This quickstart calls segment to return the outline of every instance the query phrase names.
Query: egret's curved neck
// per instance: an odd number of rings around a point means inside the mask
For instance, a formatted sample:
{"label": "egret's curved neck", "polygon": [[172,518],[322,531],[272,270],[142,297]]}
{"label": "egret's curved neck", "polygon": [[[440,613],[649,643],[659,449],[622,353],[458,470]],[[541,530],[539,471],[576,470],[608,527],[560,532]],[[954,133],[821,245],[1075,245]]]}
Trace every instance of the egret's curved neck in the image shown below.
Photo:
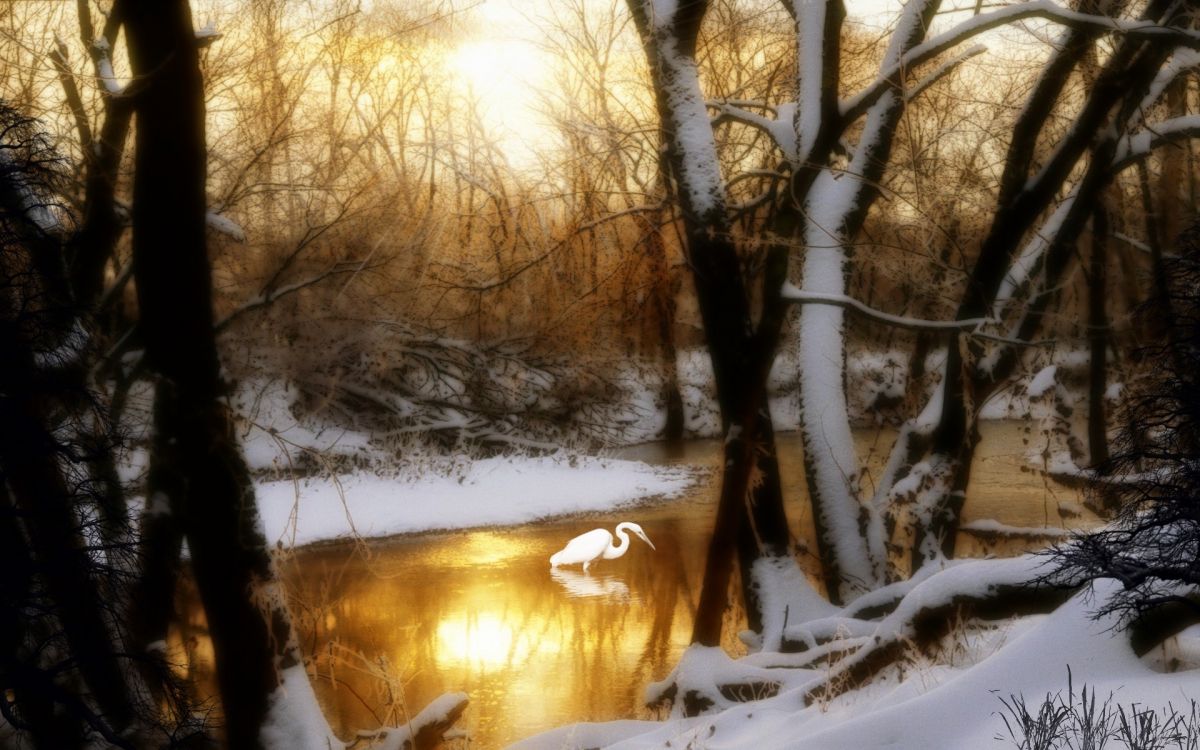
{"label": "egret's curved neck", "polygon": [[620,542],[615,544],[611,542],[604,556],[608,559],[613,559],[621,556],[625,553],[629,546],[630,540],[626,530],[626,523],[621,523],[616,528],[616,535]]}

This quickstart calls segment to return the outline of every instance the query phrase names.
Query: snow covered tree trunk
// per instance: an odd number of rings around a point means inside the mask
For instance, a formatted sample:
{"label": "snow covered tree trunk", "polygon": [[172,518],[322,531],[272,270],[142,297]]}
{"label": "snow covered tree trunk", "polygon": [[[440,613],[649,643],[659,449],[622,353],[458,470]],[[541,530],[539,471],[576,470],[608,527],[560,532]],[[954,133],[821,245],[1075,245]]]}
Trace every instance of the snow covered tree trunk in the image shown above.
{"label": "snow covered tree trunk", "polygon": [[[789,541],[772,426],[766,395],[766,382],[778,335],[756,330],[737,252],[731,238],[725,195],[712,128],[698,80],[695,52],[700,25],[707,9],[707,2],[651,2],[647,0],[629,0],[629,6],[643,41],[654,84],[668,162],[677,187],[690,265],[713,367],[725,438],[722,488],[692,640],[711,647],[719,644],[734,554],[738,554],[745,581],[757,557],[788,555]],[[751,628],[760,628],[761,614],[752,587],[742,586]]]}
{"label": "snow covered tree trunk", "polygon": [[[797,331],[800,362],[801,428],[806,474],[823,573],[831,600],[842,603],[872,588],[883,580],[868,545],[870,519],[859,498],[859,461],[851,433],[849,411],[844,384],[845,356],[844,309],[831,305],[807,305],[801,310]],[[848,239],[843,231],[845,206],[832,205],[834,198],[823,193],[851,184],[851,180],[835,181],[835,173],[824,169],[813,185],[814,198],[809,200],[809,216],[804,237],[803,291],[845,295],[847,264],[845,245]],[[832,212],[819,210],[831,206]]]}
{"label": "snow covered tree trunk", "polygon": [[[800,236],[804,252],[802,291],[838,297],[846,295],[850,245],[878,194],[877,185],[887,165],[897,125],[905,107],[901,61],[904,54],[920,43],[939,4],[936,0],[909,0],[883,59],[881,75],[889,86],[868,111],[864,129],[847,168],[821,167],[811,179],[806,175],[814,158],[829,160],[832,144],[846,125],[840,121],[837,99],[840,29],[844,11],[840,0],[821,2],[796,2],[793,9],[798,31],[800,101],[795,118],[799,159],[793,188],[805,188]],[[859,496],[859,460],[852,437],[845,385],[845,349],[844,308],[832,305],[803,305],[796,334],[800,356],[801,429],[808,486],[827,591],[834,602],[844,602],[883,583],[886,578],[886,543],[882,516]]]}

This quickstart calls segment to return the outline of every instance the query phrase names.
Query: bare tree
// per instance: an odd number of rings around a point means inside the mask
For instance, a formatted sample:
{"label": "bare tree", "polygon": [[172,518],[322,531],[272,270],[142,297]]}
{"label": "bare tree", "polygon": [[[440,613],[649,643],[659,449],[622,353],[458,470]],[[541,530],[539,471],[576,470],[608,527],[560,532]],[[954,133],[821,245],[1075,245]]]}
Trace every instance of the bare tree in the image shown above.
{"label": "bare tree", "polygon": [[[324,747],[340,744],[320,714],[257,513],[252,482],[236,440],[230,410],[222,398],[206,240],[207,208],[205,190],[207,163],[202,82],[188,3],[131,2],[124,17],[132,71],[145,87],[138,100],[133,210],[133,248],[142,334],[149,365],[158,376],[155,430],[174,450],[174,468],[183,480],[178,494],[165,499],[190,547],[191,565],[204,606],[215,651],[227,742],[234,747]],[[417,745],[423,730],[437,736],[465,709],[466,696],[457,696],[452,706],[442,705],[435,716],[405,729]]]}
{"label": "bare tree", "polygon": [[[779,152],[787,190],[776,193],[792,217],[790,238],[802,252],[801,286],[787,283],[786,249],[765,260],[757,324],[731,233],[727,192],[694,64],[695,38],[709,5],[629,3],[646,46],[688,235],[688,248],[720,390],[724,368],[735,362],[747,372],[763,374],[772,357],[786,303],[802,305],[797,329],[806,470],[827,591],[834,601],[847,601],[894,578],[887,550],[894,540],[908,545],[911,571],[952,555],[977,434],[978,409],[1014,372],[1022,351],[1042,324],[1093,203],[1115,173],[1144,157],[1154,145],[1194,133],[1193,120],[1182,116],[1152,125],[1144,115],[1179,72],[1171,51],[1193,45],[1178,7],[1152,3],[1134,20],[1121,20],[1112,9],[1086,5],[1074,10],[1049,3],[1029,3],[980,14],[947,31],[927,36],[938,2],[906,3],[874,78],[854,94],[839,99],[844,12],[841,2],[784,5],[797,24],[797,102],[713,102],[709,108],[771,135]],[[1009,143],[989,229],[983,234],[953,321],[930,321],[881,312],[847,295],[847,273],[854,263],[850,250],[880,192],[903,113],[911,101],[980,50],[944,55],[981,32],[1025,18],[1043,18],[1065,28],[1016,122]],[[933,398],[903,426],[886,471],[869,498],[863,494],[844,385],[846,310],[883,324],[950,337],[948,361]],[[729,471],[718,516],[718,537],[739,526],[733,507],[763,509]],[[1114,49],[1076,105],[1067,85],[1094,45],[1112,37]],[[727,381],[754,393],[737,397],[759,407],[764,401],[762,379]],[[1056,132],[1051,115],[1069,108],[1076,121],[1072,128]],[[729,447],[743,437],[743,423],[730,419]],[[725,579],[713,575],[710,582],[724,591]],[[747,358],[749,342],[761,348]]]}

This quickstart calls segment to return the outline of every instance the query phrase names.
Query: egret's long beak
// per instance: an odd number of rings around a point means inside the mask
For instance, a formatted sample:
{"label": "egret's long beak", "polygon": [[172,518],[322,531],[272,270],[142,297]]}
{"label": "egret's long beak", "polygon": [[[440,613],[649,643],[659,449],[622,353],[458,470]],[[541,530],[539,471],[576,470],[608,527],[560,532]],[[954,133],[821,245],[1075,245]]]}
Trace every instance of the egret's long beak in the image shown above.
{"label": "egret's long beak", "polygon": [[639,537],[649,545],[652,549],[656,550],[655,545],[651,541],[645,533],[639,533]]}

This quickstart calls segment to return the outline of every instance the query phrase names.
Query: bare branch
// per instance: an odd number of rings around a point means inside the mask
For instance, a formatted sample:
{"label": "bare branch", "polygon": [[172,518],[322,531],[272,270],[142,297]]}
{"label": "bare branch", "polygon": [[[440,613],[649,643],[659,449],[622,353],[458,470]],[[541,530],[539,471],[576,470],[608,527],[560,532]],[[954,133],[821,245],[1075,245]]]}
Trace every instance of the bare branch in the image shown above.
{"label": "bare branch", "polygon": [[1048,0],[1032,0],[975,16],[952,29],[936,36],[910,50],[893,68],[883,74],[865,89],[843,101],[840,106],[843,118],[848,123],[864,115],[873,103],[892,86],[890,79],[906,70],[916,67],[984,32],[1022,20],[1041,18],[1072,28],[1111,32],[1153,40],[1158,43],[1171,43],[1185,48],[1200,49],[1200,33],[1143,21],[1125,21],[1071,10]]}
{"label": "bare branch", "polygon": [[948,331],[970,331],[992,322],[990,318],[976,318],[960,320],[933,321],[895,315],[878,310],[848,296],[799,290],[789,282],[784,285],[781,296],[784,301],[795,304],[816,304],[831,305],[855,311],[874,321],[907,330]]}

